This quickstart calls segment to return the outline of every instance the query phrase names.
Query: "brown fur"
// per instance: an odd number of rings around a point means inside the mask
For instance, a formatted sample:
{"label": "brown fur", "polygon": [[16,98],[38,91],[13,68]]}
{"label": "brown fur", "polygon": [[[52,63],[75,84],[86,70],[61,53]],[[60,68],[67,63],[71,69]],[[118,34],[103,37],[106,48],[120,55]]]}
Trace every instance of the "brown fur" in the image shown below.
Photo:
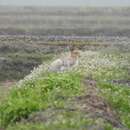
{"label": "brown fur", "polygon": [[53,71],[62,71],[67,70],[74,66],[75,65],[79,64],[78,63],[78,59],[80,55],[80,53],[78,49],[71,49],[67,57],[63,57],[59,59],[58,59],[53,62],[52,63],[50,66],[50,70]]}

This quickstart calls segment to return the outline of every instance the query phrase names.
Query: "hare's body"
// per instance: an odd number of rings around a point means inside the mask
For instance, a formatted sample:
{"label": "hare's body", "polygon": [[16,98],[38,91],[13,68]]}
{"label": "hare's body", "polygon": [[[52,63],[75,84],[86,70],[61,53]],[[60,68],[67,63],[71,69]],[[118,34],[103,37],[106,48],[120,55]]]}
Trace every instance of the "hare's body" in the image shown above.
{"label": "hare's body", "polygon": [[61,72],[69,69],[73,67],[78,64],[78,59],[79,53],[75,51],[74,53],[74,51],[72,52],[71,53],[69,56],[58,59],[53,62],[52,63],[49,68],[49,70],[56,72]]}

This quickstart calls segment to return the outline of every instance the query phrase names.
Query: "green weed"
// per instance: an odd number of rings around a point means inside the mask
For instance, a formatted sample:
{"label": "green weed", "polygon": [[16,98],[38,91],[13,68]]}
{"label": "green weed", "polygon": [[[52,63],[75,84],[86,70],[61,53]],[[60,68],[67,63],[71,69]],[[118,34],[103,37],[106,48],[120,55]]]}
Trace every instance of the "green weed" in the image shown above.
{"label": "green weed", "polygon": [[45,76],[46,77],[41,77],[35,80],[31,80],[22,85],[19,89],[17,86],[10,92],[9,96],[5,101],[0,104],[0,120],[1,126],[6,126],[11,123],[13,123],[19,121],[23,118],[27,118],[31,113],[36,111],[43,110],[51,105],[54,106],[64,106],[64,104],[57,96],[67,97],[68,95],[68,98],[81,93],[81,82],[80,84],[81,76],[77,73],[59,73],[61,74],[54,73],[50,73]]}

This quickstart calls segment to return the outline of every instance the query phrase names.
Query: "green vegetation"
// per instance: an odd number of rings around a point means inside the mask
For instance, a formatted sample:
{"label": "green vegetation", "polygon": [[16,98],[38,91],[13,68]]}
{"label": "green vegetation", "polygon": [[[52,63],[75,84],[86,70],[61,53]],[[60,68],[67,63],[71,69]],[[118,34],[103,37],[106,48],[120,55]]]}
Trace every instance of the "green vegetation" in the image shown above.
{"label": "green vegetation", "polygon": [[[129,57],[129,53],[123,52],[119,49],[114,50],[114,48],[105,48],[110,51],[104,51],[104,45],[101,51],[95,49],[82,52],[80,58],[79,65],[71,71],[60,73],[52,73],[47,71],[48,64],[39,66],[39,68],[33,70],[31,74],[27,76],[11,89],[9,93],[5,93],[5,95],[1,96],[0,105],[0,127],[9,130],[47,130],[65,130],[69,128],[72,129],[84,130],[87,129],[95,129],[97,128],[107,130],[124,130],[124,128],[130,128],[130,122],[129,124],[130,116],[130,96],[129,79],[129,64],[130,66]],[[91,84],[94,80],[97,84],[97,88],[101,91],[95,95],[102,97],[110,106],[116,113],[118,118],[120,119],[116,121],[121,123],[124,127],[122,128],[115,127],[111,121],[107,120],[103,117],[98,117],[92,118],[88,115],[93,112],[86,112],[83,108],[85,105],[85,102],[88,105],[88,110],[90,106],[84,101],[87,101],[87,98],[83,100],[78,100],[78,98],[86,95],[86,93],[90,91],[84,83],[85,76],[89,79]],[[7,55],[17,60],[16,54],[22,57],[20,58],[26,57],[25,59],[27,60],[31,58],[31,53],[29,54],[26,53],[22,55],[17,53]],[[39,53],[35,53],[34,57],[39,57]],[[49,58],[53,55],[49,54],[47,60],[50,63]],[[1,88],[2,91],[6,91],[4,90]]]}
{"label": "green vegetation", "polygon": [[[130,31],[130,8],[59,8],[49,8],[17,7],[10,8],[6,7],[1,7],[0,10],[0,82],[0,95],[0,129],[9,130],[78,130],[123,130],[130,129],[130,37],[129,39]],[[81,53],[78,66],[69,71],[61,73],[52,73],[47,70],[49,64],[55,56],[59,57],[59,54],[66,52],[71,45],[74,45],[80,49],[81,49]],[[22,78],[14,87],[9,85],[13,80],[17,81]]]}
{"label": "green vegetation", "polygon": [[[6,130],[34,130],[32,129],[39,130],[62,130],[60,129],[64,130],[69,129],[67,128],[74,130],[76,129],[81,130],[85,130],[85,128],[81,128],[81,125],[85,125],[83,126],[90,124],[89,121],[81,119],[79,119],[81,120],[77,119],[73,121],[70,117],[67,119],[63,121],[65,122],[60,122],[60,121],[57,123],[49,125],[37,124],[25,124],[27,125],[23,124],[18,124],[14,126],[8,126],[10,127]],[[75,118],[77,118],[76,116]]]}
{"label": "green vegetation", "polygon": [[103,95],[109,102],[118,112],[123,124],[127,126],[129,129],[130,127],[130,121],[129,123],[130,119],[130,88],[128,86],[122,85],[116,85],[104,82],[99,82],[98,85],[100,88]]}
{"label": "green vegetation", "polygon": [[110,103],[114,110],[116,110],[121,121],[124,126],[127,126],[127,128],[130,128],[130,121],[129,123],[130,117],[130,80],[130,73],[129,67],[130,63],[128,59],[129,55],[129,53],[124,53],[120,52],[120,53],[115,51],[114,53],[109,52],[109,54],[105,54],[107,55],[105,57],[115,62],[115,63],[113,66],[109,67],[101,67],[96,71],[93,73],[93,77],[96,79],[98,86],[98,87],[101,91],[101,95]]}
{"label": "green vegetation", "polygon": [[10,94],[6,100],[0,105],[0,121],[2,126],[6,126],[9,124],[14,123],[21,120],[23,118],[27,118],[32,112],[39,111],[46,109],[50,107],[61,108],[63,107],[64,109],[64,103],[65,103],[63,99],[65,98],[67,100],[75,95],[79,95],[80,94],[82,89],[80,79],[81,81],[81,77],[78,73],[74,73],[52,74],[48,73],[47,75],[39,78],[34,81],[30,81],[25,83],[24,85],[19,88],[16,87],[11,90]]}
{"label": "green vegetation", "polygon": [[[38,66],[40,64],[47,62],[53,58],[54,54],[50,53],[44,54],[46,53],[39,52],[34,50],[30,52],[30,50],[35,48],[36,47],[31,47],[31,44],[29,48],[29,49],[25,50],[27,49],[25,48],[22,50],[20,45],[18,44],[16,45],[19,45],[18,52],[16,50],[16,52],[12,49],[8,50],[6,47],[6,53],[1,51],[0,54],[0,76],[0,81],[9,80],[18,80],[22,78],[28,74],[29,74],[32,69],[33,71],[33,68]],[[10,43],[8,43],[8,47],[12,46],[12,44]],[[4,45],[0,47],[0,49],[5,46],[6,45]],[[16,46],[12,47],[15,48],[15,47]]]}

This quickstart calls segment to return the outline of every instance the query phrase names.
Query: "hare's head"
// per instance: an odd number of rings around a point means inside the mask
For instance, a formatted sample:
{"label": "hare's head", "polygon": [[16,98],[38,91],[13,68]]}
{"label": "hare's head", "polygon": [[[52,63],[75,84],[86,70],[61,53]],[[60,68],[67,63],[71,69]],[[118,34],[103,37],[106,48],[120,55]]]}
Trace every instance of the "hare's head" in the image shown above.
{"label": "hare's head", "polygon": [[78,48],[74,47],[70,49],[71,57],[74,58],[78,58],[80,56],[80,52]]}

